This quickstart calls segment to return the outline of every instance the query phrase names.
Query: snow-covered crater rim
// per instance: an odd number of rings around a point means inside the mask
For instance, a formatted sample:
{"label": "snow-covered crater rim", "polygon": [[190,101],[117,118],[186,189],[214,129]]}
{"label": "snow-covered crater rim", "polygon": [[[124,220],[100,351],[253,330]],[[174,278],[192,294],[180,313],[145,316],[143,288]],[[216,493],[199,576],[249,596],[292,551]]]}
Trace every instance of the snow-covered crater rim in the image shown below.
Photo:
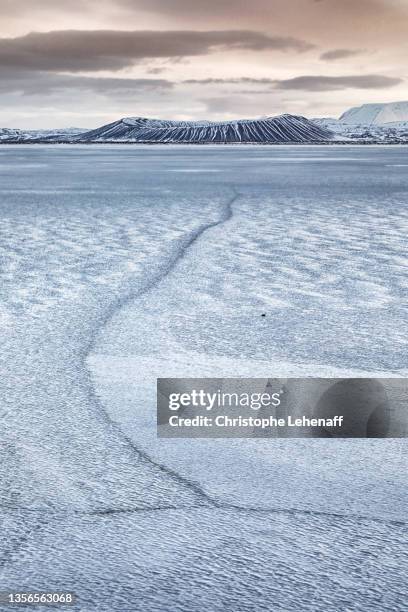
{"label": "snow-covered crater rim", "polygon": [[230,125],[245,124],[256,124],[263,121],[271,121],[289,119],[293,120],[306,121],[304,117],[289,114],[285,113],[277,116],[267,116],[259,118],[217,121],[201,120],[194,121],[172,120],[167,120],[151,118],[137,117],[126,117],[121,119],[121,123],[134,127],[152,127],[156,128],[183,127],[190,127],[194,128],[207,127],[214,127]]}

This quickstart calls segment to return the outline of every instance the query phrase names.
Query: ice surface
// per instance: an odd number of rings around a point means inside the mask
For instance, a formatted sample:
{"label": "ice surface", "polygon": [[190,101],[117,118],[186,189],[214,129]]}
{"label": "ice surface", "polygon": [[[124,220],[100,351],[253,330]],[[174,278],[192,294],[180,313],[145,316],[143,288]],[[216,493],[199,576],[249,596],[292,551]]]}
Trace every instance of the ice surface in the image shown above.
{"label": "ice surface", "polygon": [[404,610],[405,587],[406,445],[404,440],[257,440],[155,440],[155,376],[272,376],[406,374],[406,234],[408,226],[406,156],[404,148],[228,147],[223,148],[94,146],[5,147],[0,150],[1,240],[1,362],[2,424],[0,454],[1,525],[0,584],[15,589],[74,589],[80,597],[79,610],[166,612],[213,610],[283,611]]}
{"label": "ice surface", "polygon": [[24,545],[24,554],[14,560],[15,577],[8,579],[9,588],[42,589],[45,583],[57,589],[75,588],[81,597],[81,610],[104,612],[118,611],[181,612],[246,612],[341,611],[378,612],[405,610],[407,558],[404,544],[406,535],[404,525],[313,515],[299,515],[288,512],[265,513],[213,508],[198,508],[100,516],[50,516],[46,528],[29,535]]}

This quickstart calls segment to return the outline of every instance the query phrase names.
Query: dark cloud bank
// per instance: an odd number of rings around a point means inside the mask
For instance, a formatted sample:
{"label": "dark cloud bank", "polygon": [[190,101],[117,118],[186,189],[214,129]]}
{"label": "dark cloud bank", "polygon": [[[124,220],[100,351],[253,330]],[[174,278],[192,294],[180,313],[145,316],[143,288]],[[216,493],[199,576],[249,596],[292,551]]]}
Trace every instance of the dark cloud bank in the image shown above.
{"label": "dark cloud bank", "polygon": [[[337,76],[307,75],[284,79],[242,77],[238,78],[211,78],[180,80],[171,80],[153,77],[161,72],[161,68],[150,68],[151,78],[119,78],[79,75],[81,71],[97,72],[104,70],[116,71],[150,59],[164,58],[174,62],[183,57],[202,56],[221,50],[242,50],[301,53],[313,49],[313,45],[295,37],[281,37],[250,30],[198,31],[126,31],[104,30],[88,31],[66,30],[40,33],[36,32],[14,38],[0,38],[0,94],[15,92],[27,95],[39,95],[68,90],[82,90],[108,96],[119,94],[133,96],[148,91],[165,92],[183,85],[233,85],[263,86],[262,93],[274,90],[294,90],[310,92],[336,91],[350,88],[363,89],[382,89],[398,85],[402,79],[375,74]],[[321,54],[321,59],[331,61],[362,53],[362,50],[334,49]]]}
{"label": "dark cloud bank", "polygon": [[189,84],[245,84],[268,85],[272,88],[284,90],[296,90],[314,92],[340,90],[349,88],[366,89],[381,89],[395,86],[401,83],[402,79],[380,75],[361,75],[341,76],[335,77],[319,75],[307,75],[293,78],[280,80],[264,78],[254,78],[246,77],[231,79],[190,79],[183,82]]}
{"label": "dark cloud bank", "polygon": [[138,61],[151,58],[173,58],[205,55],[218,50],[236,50],[242,49],[256,51],[268,50],[300,52],[310,50],[314,46],[297,38],[271,36],[260,32],[244,30],[206,31],[122,31],[106,30],[88,31],[67,30],[42,33],[35,32],[16,38],[0,38],[0,67],[49,71],[78,71],[119,70],[132,65]]}
{"label": "dark cloud bank", "polygon": [[320,55],[320,59],[327,61],[334,61],[348,58],[360,55],[364,53],[364,50],[352,49],[335,49],[324,52]]}
{"label": "dark cloud bank", "polygon": [[401,79],[393,78],[380,75],[371,75],[336,77],[322,76],[304,76],[283,80],[244,77],[231,79],[190,79],[182,81],[171,81],[167,79],[149,78],[125,78],[95,77],[44,72],[38,72],[22,71],[14,72],[7,70],[0,81],[0,93],[18,92],[27,95],[36,95],[47,94],[65,90],[83,90],[109,96],[114,94],[133,95],[149,91],[164,92],[171,90],[178,86],[185,85],[209,86],[214,85],[237,85],[260,86],[265,87],[260,91],[246,90],[247,94],[258,93],[266,94],[274,90],[295,90],[309,92],[317,92],[343,90],[348,88],[365,89],[382,89],[394,86],[400,83]]}
{"label": "dark cloud bank", "polygon": [[166,79],[146,78],[127,78],[93,77],[45,72],[38,72],[22,71],[14,72],[7,70],[6,72],[0,71],[1,76],[0,83],[0,93],[21,93],[25,95],[43,95],[68,90],[79,90],[92,92],[109,96],[116,93],[126,95],[132,95],[149,91],[168,91],[174,87],[174,83]]}
{"label": "dark cloud bank", "polygon": [[381,89],[395,86],[401,83],[403,79],[379,75],[353,75],[351,76],[339,76],[335,77],[327,76],[303,76],[277,81],[276,86],[280,89],[291,90],[314,91],[327,91],[340,90],[349,88],[370,89]]}

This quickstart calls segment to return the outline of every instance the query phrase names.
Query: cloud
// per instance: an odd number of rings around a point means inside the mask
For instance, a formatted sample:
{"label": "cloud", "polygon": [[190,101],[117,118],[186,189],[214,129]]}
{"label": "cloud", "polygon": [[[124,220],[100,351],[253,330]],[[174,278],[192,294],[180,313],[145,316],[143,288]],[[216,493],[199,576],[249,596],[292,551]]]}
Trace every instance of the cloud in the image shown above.
{"label": "cloud", "polygon": [[[361,89],[380,89],[394,86],[402,82],[402,79],[378,75],[356,75],[339,77],[321,76],[302,76],[281,80],[269,78],[256,78],[250,77],[187,79],[180,81],[175,81],[162,78],[116,78],[54,73],[42,71],[34,72],[27,70],[15,71],[8,69],[3,71],[0,83],[0,93],[20,93],[24,95],[34,95],[49,94],[62,91],[80,91],[93,92],[101,95],[110,96],[117,94],[128,95],[135,95],[149,91],[164,92],[187,85],[207,86],[240,85],[254,86],[258,88],[253,90],[234,91],[234,96],[241,94],[262,93],[266,94],[278,90],[286,90],[316,92],[341,90],[350,88]],[[262,85],[265,89],[259,90]]]}
{"label": "cloud", "polygon": [[320,55],[320,60],[330,61],[334,61],[351,57],[365,53],[360,49],[334,49],[325,52]]}
{"label": "cloud", "polygon": [[151,68],[147,68],[147,72],[154,75],[161,74],[164,72],[166,72],[166,68],[164,67],[149,67]]}
{"label": "cloud", "polygon": [[309,75],[280,80],[269,78],[254,78],[250,77],[224,78],[189,79],[182,82],[187,84],[208,85],[226,85],[237,84],[270,85],[272,89],[289,90],[297,90],[313,92],[318,91],[329,91],[346,89],[350,88],[363,89],[378,89],[396,86],[402,82],[402,79],[380,75],[355,75],[338,77]]}
{"label": "cloud", "polygon": [[108,96],[114,94],[131,95],[151,91],[167,91],[173,88],[174,84],[166,79],[144,78],[124,78],[94,77],[47,73],[43,72],[33,73],[29,71],[20,71],[12,73],[9,71],[0,81],[0,93],[19,93],[25,95],[37,95],[50,94],[62,91],[73,91],[78,90],[100,94]]}
{"label": "cloud", "polygon": [[395,86],[403,82],[403,79],[379,75],[353,75],[351,76],[342,76],[338,77],[326,76],[302,76],[289,79],[279,80],[275,82],[275,86],[279,89],[286,90],[298,90],[311,92],[340,90],[352,88],[361,89],[381,89]]}
{"label": "cloud", "polygon": [[269,78],[236,77],[238,78],[216,78],[194,79],[188,79],[183,81],[183,83],[188,84],[198,84],[200,85],[217,84],[272,84],[276,83],[276,80]]}
{"label": "cloud", "polygon": [[408,16],[407,0],[321,0],[316,2],[312,0],[285,0],[252,0],[248,2],[244,0],[110,0],[117,8],[117,12],[123,9],[140,19],[144,15],[158,17],[162,23],[183,24],[187,27],[205,29],[230,27],[225,25],[234,23],[236,28],[272,29],[277,33],[285,32],[295,36],[313,37],[316,42],[335,44],[341,47],[353,39],[359,44],[364,40],[375,42],[380,39],[392,44],[397,35],[400,40],[406,38],[406,20]]}
{"label": "cloud", "polygon": [[[188,0],[112,0],[113,4],[137,11],[143,10],[163,15],[167,14],[173,16],[177,19],[193,15],[199,17],[209,17],[217,19],[224,16],[230,19],[233,17],[245,19],[248,14],[254,14],[258,13],[260,17],[275,15],[281,12],[283,6],[288,14],[287,0],[253,0],[249,3],[243,0]],[[398,4],[389,0],[339,0],[312,0],[292,0],[293,10],[311,10],[313,4],[320,4],[319,11],[334,11],[337,7],[340,12],[347,12],[353,15],[360,15],[364,12],[367,20],[371,18],[376,12],[388,10],[398,10]],[[40,0],[43,2],[48,0]]]}
{"label": "cloud", "polygon": [[271,36],[260,32],[245,30],[205,31],[165,31],[63,30],[65,31],[35,32],[20,37],[0,39],[0,67],[49,71],[68,71],[72,72],[83,71],[120,70],[146,58],[173,58],[204,55],[220,50],[237,50],[265,51],[263,50],[303,52],[314,47],[310,44],[296,38]]}

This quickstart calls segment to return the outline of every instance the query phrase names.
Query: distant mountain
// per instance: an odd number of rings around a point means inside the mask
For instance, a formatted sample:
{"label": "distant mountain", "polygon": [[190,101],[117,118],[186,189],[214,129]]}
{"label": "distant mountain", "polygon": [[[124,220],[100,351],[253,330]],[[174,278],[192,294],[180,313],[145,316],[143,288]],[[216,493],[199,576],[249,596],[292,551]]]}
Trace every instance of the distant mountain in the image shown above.
{"label": "distant mountain", "polygon": [[333,135],[323,126],[319,126],[304,117],[285,114],[280,116],[249,120],[242,120],[218,122],[200,121],[179,121],[152,119],[140,117],[132,118],[125,118],[81,135],[74,139],[79,142],[132,142],[155,143],[266,143],[293,142],[311,142],[328,140]]}
{"label": "distant mountain", "polygon": [[329,130],[333,135],[333,141],[343,141],[371,143],[408,143],[408,121],[394,122],[381,125],[360,123],[360,124],[349,123],[333,118],[316,118],[311,121],[322,128]]}
{"label": "distant mountain", "polygon": [[4,128],[0,128],[0,141],[14,142],[35,141],[41,141],[66,140],[88,131],[87,129],[79,128],[42,129],[40,130],[27,130]]}
{"label": "distant mountain", "polygon": [[351,108],[340,116],[340,121],[344,123],[354,124],[377,125],[381,125],[395,122],[408,121],[408,101],[403,102],[399,102],[379,104],[365,104],[361,106]]}
{"label": "distant mountain", "polygon": [[0,142],[3,141],[16,140],[22,136],[22,131],[17,129],[5,128],[0,128]]}
{"label": "distant mountain", "polygon": [[[226,143],[334,143],[340,142],[361,143],[408,144],[408,119],[383,123],[378,123],[381,118],[390,119],[395,116],[404,116],[405,108],[408,116],[408,101],[385,105],[375,105],[369,104],[351,109],[342,115],[340,119],[330,118],[320,118],[308,119],[304,117],[287,114],[257,119],[223,121],[219,122],[203,121],[184,121],[153,119],[141,117],[128,117],[90,131],[82,128],[71,128],[48,130],[24,130],[5,128],[0,130],[0,143],[91,143],[96,142],[153,143],[219,144]],[[356,122],[361,115],[366,121]],[[347,118],[355,118],[353,122]],[[374,117],[374,107],[377,113]]]}

